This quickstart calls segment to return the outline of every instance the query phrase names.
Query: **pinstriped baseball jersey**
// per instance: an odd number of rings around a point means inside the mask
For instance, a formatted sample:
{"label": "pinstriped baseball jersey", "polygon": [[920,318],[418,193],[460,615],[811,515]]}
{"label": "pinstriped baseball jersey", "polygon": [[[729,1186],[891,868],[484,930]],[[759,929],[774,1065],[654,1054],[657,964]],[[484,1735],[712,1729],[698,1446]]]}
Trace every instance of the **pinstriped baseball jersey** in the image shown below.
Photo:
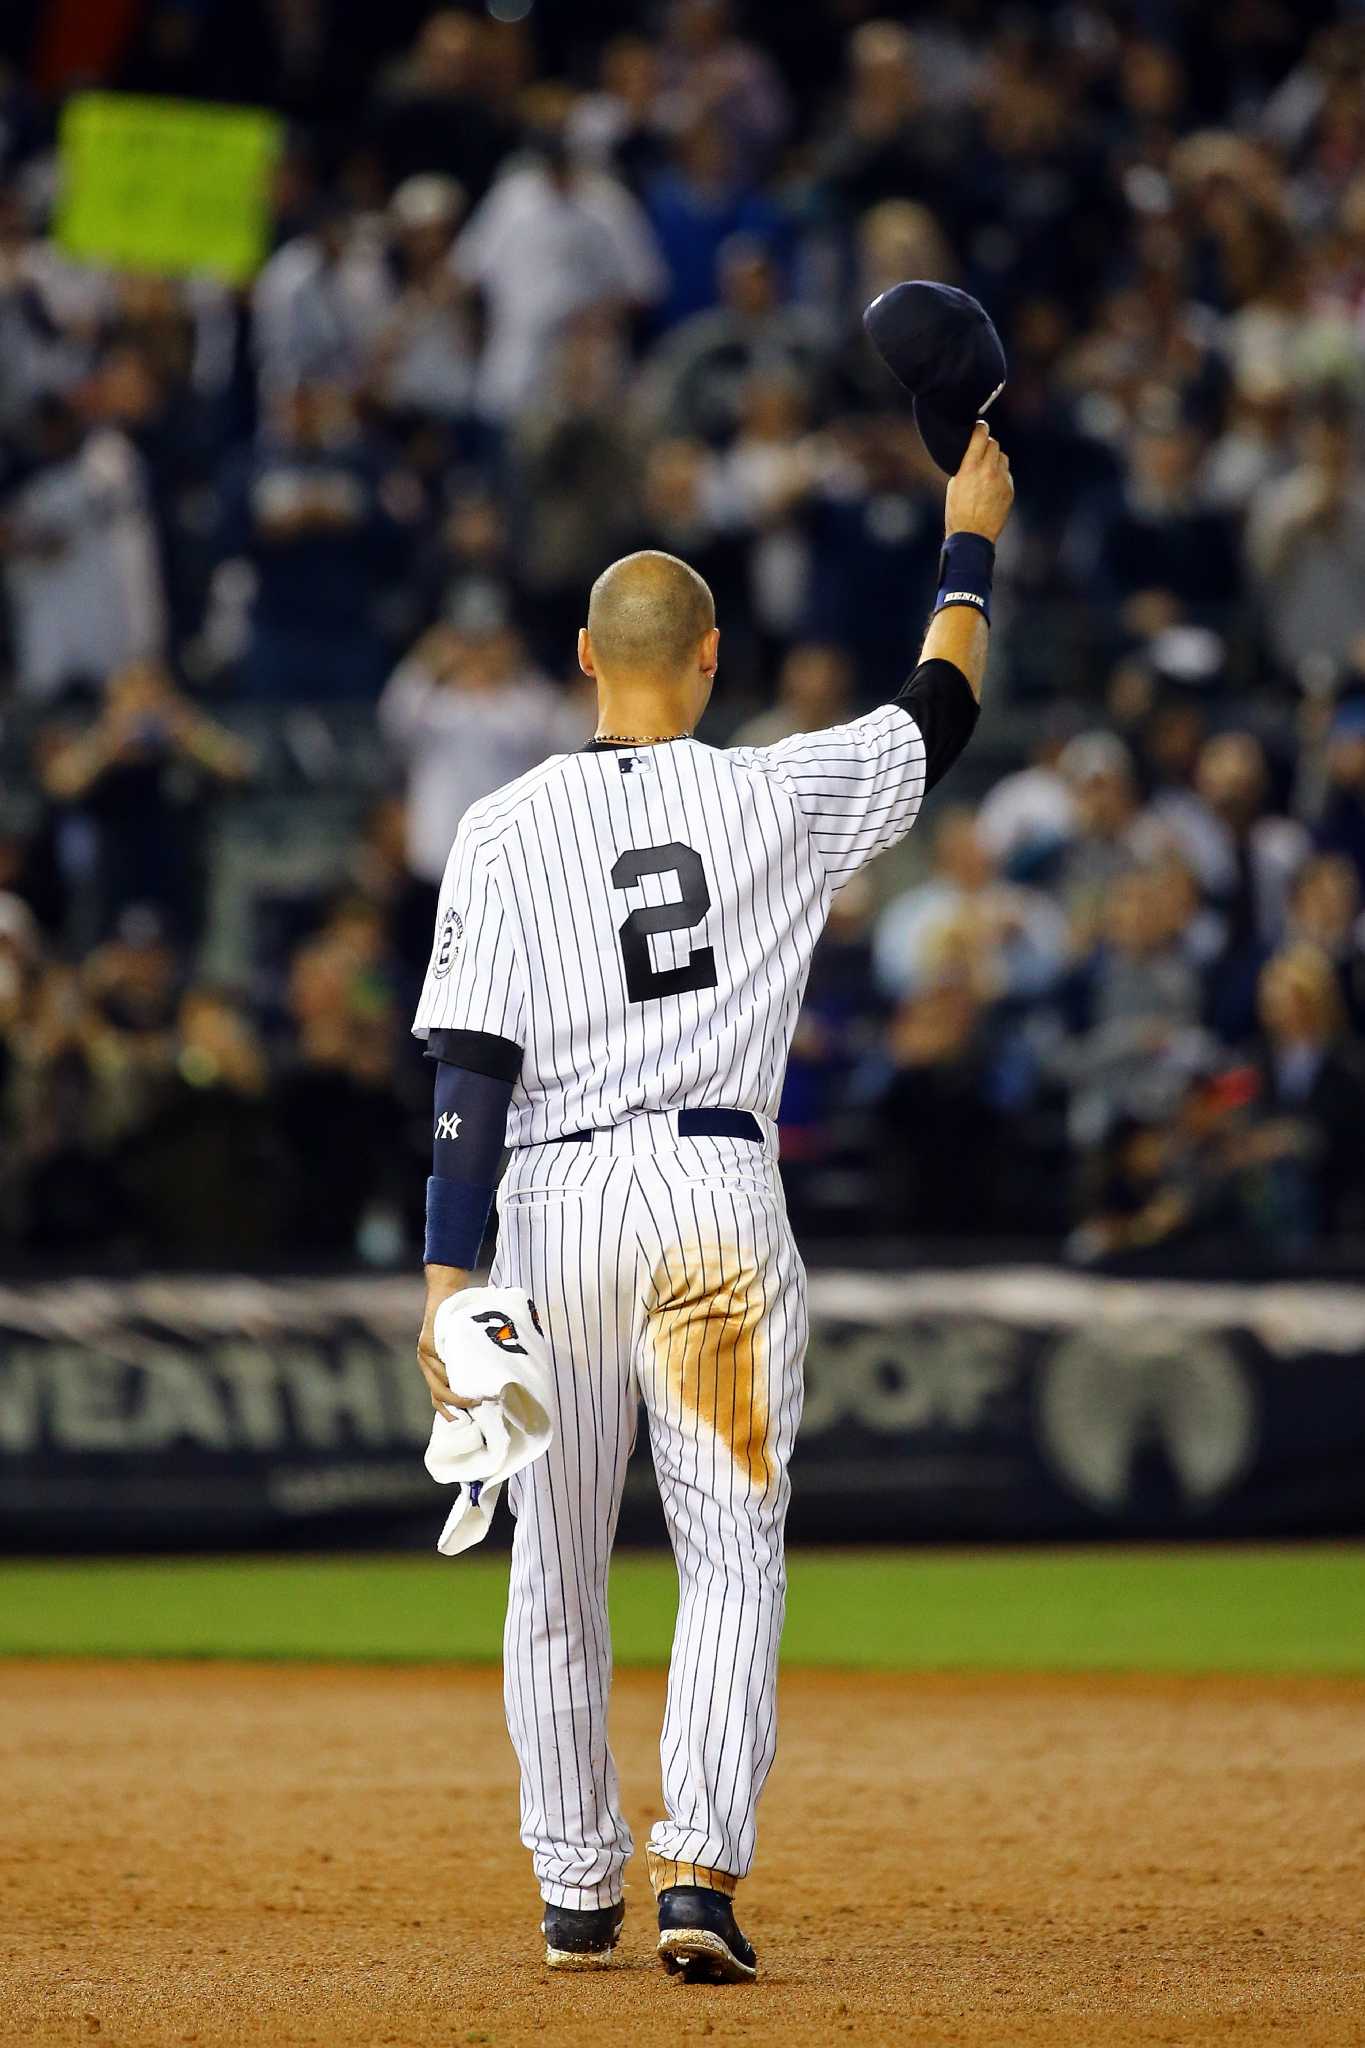
{"label": "pinstriped baseball jersey", "polygon": [[509,1111],[508,1142],[517,1147],[675,1107],[719,1107],[775,1117],[791,1039],[813,952],[835,891],[871,858],[899,840],[915,822],[925,785],[925,748],[916,721],[900,705],[890,704],[854,722],[765,747],[718,751],[688,738],[636,748],[594,748],[551,760],[468,809],[444,874],[433,951],[413,1030],[462,1029],[494,1033],[526,1049]]}

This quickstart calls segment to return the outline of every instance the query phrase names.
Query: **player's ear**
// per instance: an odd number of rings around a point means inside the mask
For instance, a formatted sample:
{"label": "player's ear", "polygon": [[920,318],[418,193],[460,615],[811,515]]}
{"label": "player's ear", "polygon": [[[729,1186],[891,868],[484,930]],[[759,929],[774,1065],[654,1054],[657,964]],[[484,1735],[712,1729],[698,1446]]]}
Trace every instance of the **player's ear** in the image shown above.
{"label": "player's ear", "polygon": [[703,673],[714,680],[718,666],[718,654],[720,634],[718,628],[713,627],[703,636],[700,652],[700,666]]}
{"label": "player's ear", "polygon": [[595,680],[596,675],[590,639],[586,628],[581,628],[578,635],[577,651],[579,667],[583,674]]}

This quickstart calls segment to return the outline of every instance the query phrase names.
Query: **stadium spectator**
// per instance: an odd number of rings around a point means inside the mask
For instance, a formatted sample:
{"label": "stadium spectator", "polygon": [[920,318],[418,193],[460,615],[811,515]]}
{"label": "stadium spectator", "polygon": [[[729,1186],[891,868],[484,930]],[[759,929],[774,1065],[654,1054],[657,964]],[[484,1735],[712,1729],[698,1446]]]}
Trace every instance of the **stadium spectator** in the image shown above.
{"label": "stadium spectator", "polygon": [[1129,1254],[1146,1252],[1170,1239],[1186,1220],[1186,1201],[1170,1175],[1177,1151],[1170,1127],[1126,1115],[1119,1118],[1088,1160],[1081,1194],[1080,1219],[1067,1244],[1072,1258],[1084,1263],[1122,1259]]}
{"label": "stadium spectator", "polygon": [[888,1038],[891,1076],[875,1107],[879,1127],[880,1203],[897,1228],[911,1235],[990,1236],[1002,1226],[1001,1177],[996,1166],[1003,1120],[993,1097],[981,1002],[963,977],[949,974],[905,1000],[893,1018]]}
{"label": "stadium spectator", "polygon": [[90,373],[97,363],[102,324],[110,309],[111,295],[108,282],[101,273],[85,271],[65,261],[48,241],[29,231],[29,207],[17,182],[10,186],[0,185],[0,429],[7,435],[23,435],[42,399],[70,394]]}
{"label": "stadium spectator", "polygon": [[19,1001],[4,1022],[6,1063],[3,1107],[9,1138],[0,1172],[0,1200],[15,1242],[39,1256],[98,1258],[138,1249],[122,1176],[123,1155],[155,1113],[174,1067],[174,1026],[181,967],[149,913],[128,913],[118,934],[76,969],[33,953]]}
{"label": "stadium spectator", "polygon": [[1074,1142],[1085,1149],[1100,1143],[1124,1115],[1152,1121],[1170,1113],[1190,1077],[1206,1066],[1212,1043],[1200,1027],[1201,993],[1199,974],[1180,942],[1182,906],[1172,902],[1159,873],[1136,868],[1114,879],[1106,893],[1098,942],[1085,961],[1083,987],[1084,1027],[1053,1053],[1054,1070],[1070,1089],[1070,1126]]}
{"label": "stadium spectator", "polygon": [[822,200],[841,221],[855,218],[882,201],[933,197],[943,190],[943,176],[956,143],[954,110],[945,110],[925,91],[911,27],[892,18],[862,23],[850,37],[846,97],[815,147],[810,177]]}
{"label": "stadium spectator", "polygon": [[903,997],[936,983],[946,947],[964,948],[972,963],[974,992],[984,998],[1037,996],[1051,989],[1066,962],[1066,923],[1054,905],[1039,891],[1000,881],[970,811],[958,808],[939,815],[934,832],[934,874],[887,905],[878,918],[873,940],[878,983],[889,997]]}
{"label": "stadium spectator", "polygon": [[1347,407],[1337,401],[1320,407],[1304,429],[1301,462],[1290,474],[1263,492],[1249,517],[1249,557],[1269,643],[1281,668],[1291,676],[1303,673],[1317,657],[1341,667],[1365,630],[1365,493],[1355,461],[1353,416]]}
{"label": "stadium spectator", "polygon": [[1268,811],[1269,775],[1263,748],[1253,734],[1231,731],[1208,740],[1199,754],[1192,793],[1159,797],[1154,808],[1196,876],[1206,899],[1226,920],[1229,948],[1276,945],[1283,932],[1288,888],[1308,850],[1308,835],[1300,823]]}
{"label": "stadium spectator", "polygon": [[[223,330],[224,308],[210,289],[196,312],[173,291],[149,281],[136,291],[126,284],[120,297],[119,324],[127,339],[111,345],[83,389],[83,404],[91,420],[126,437],[138,457],[165,598],[168,644],[179,645],[198,626],[213,562],[210,510],[214,486],[231,433],[224,353],[230,344]],[[203,365],[198,385],[195,366]]]}
{"label": "stadium spectator", "polygon": [[82,993],[94,1004],[103,1023],[121,1036],[123,1056],[144,1071],[159,1071],[169,1060],[175,1012],[184,980],[183,963],[156,912],[138,905],[124,912],[113,934],[84,963],[81,979]]}
{"label": "stadium spectator", "polygon": [[253,290],[253,339],[263,400],[270,405],[302,385],[333,384],[357,389],[365,377],[373,351],[393,310],[394,290],[381,239],[370,222],[356,223],[341,203],[328,199],[319,203],[310,227],[280,247],[261,270]]}
{"label": "stadium spectator", "polygon": [[733,142],[711,120],[700,118],[678,136],[668,166],[649,182],[644,197],[668,280],[656,317],[663,329],[714,308],[719,294],[721,251],[738,236],[777,249],[784,227],[777,206],[765,194],[741,180]]}
{"label": "stadium spectator", "polygon": [[318,932],[300,947],[291,965],[287,995],[290,1040],[273,1088],[275,1114],[286,1166],[280,1227],[284,1246],[295,1256],[330,1263],[341,1248],[348,1257],[362,1248],[362,1228],[402,1171],[404,1114],[394,1089],[394,1050],[400,1028],[386,921],[373,905],[360,898],[342,897]]}
{"label": "stadium spectator", "polygon": [[1000,35],[983,61],[974,120],[952,189],[953,218],[946,223],[956,244],[972,248],[978,284],[995,305],[1008,309],[1018,297],[1043,292],[1084,305],[1097,277],[1107,274],[1106,249],[1114,230],[1115,187],[1103,177],[1094,130],[1069,117],[1067,78],[1047,35],[1024,22]]}
{"label": "stadium spectator", "polygon": [[1323,851],[1339,854],[1353,863],[1361,885],[1365,889],[1365,701],[1354,699],[1342,705],[1331,722],[1326,753],[1327,794],[1316,828],[1316,842]]}
{"label": "stadium spectator", "polygon": [[49,394],[36,403],[21,456],[25,473],[0,498],[0,555],[14,647],[16,688],[30,699],[52,699],[69,683],[98,681],[112,665],[161,653],[166,629],[164,597],[144,473],[130,439],[114,427],[88,430],[73,402]]}
{"label": "stadium spectator", "polygon": [[224,484],[222,548],[225,556],[246,560],[255,574],[255,593],[241,681],[246,693],[276,703],[374,697],[383,676],[386,648],[377,605],[377,584],[405,555],[408,527],[417,508],[401,476],[383,473],[382,451],[361,427],[351,399],[343,385],[298,383],[274,401],[268,430],[256,450],[237,464]]}
{"label": "stadium spectator", "polygon": [[461,631],[441,624],[428,631],[390,677],[379,706],[379,725],[394,759],[402,765],[406,783],[407,869],[425,897],[427,946],[433,924],[437,890],[460,819],[473,802],[557,752],[571,751],[589,738],[592,721],[528,663],[516,634],[506,626],[491,623]]}
{"label": "stadium spectator", "polygon": [[192,946],[200,932],[206,894],[203,849],[206,803],[215,789],[237,787],[251,774],[251,751],[178,692],[169,674],[157,664],[139,660],[116,671],[84,729],[73,730],[62,722],[49,729],[37,766],[43,783],[58,812],[57,844],[76,930],[86,947],[107,937],[124,911],[141,904],[153,905],[182,946]]}
{"label": "stadium spectator", "polygon": [[4,1106],[9,1136],[0,1170],[0,1199],[10,1240],[35,1256],[100,1257],[119,1237],[122,1225],[117,1203],[111,1200],[112,1164],[119,1141],[134,1124],[145,1094],[136,1064],[127,1057],[122,1034],[102,1017],[74,969],[56,965],[33,974],[20,1009],[6,1020],[6,1068]]}
{"label": "stadium spectator", "polygon": [[723,139],[737,174],[747,182],[770,170],[789,121],[788,97],[771,59],[758,44],[742,39],[735,31],[728,0],[670,0],[661,55],[666,106],[673,126],[679,130],[709,128]]}
{"label": "stadium spectator", "polygon": [[[1193,788],[1197,769],[1210,726],[1207,711],[1194,692],[1184,687],[1163,688],[1160,676],[1148,669],[1150,687],[1144,693],[1133,735],[1139,773],[1154,807],[1166,800],[1182,801]],[[1158,640],[1148,651],[1148,662],[1162,644]]]}
{"label": "stadium spectator", "polygon": [[118,1161],[118,1182],[130,1209],[126,1225],[142,1256],[162,1265],[271,1260],[281,1249],[283,1145],[267,1093],[269,1070],[252,1021],[232,998],[213,989],[189,989],[178,1006],[168,1068],[158,1079],[149,1114],[127,1141]]}
{"label": "stadium spectator", "polygon": [[1054,871],[1058,860],[1077,830],[1077,809],[1071,786],[1058,765],[1074,722],[1063,713],[1052,716],[1033,750],[1028,765],[1000,778],[986,796],[977,812],[977,834],[990,857],[1001,871],[1023,881]]}
{"label": "stadium spectator", "polygon": [[1083,949],[1095,936],[1111,889],[1117,881],[1156,856],[1166,838],[1141,805],[1131,753],[1117,735],[1096,731],[1077,736],[1064,747],[1057,760],[1058,774],[1072,796],[1074,827],[1056,872],[1055,889],[1069,919],[1076,943]]}
{"label": "stadium spectator", "polygon": [[807,433],[810,400],[804,387],[790,377],[770,374],[753,377],[741,391],[739,430],[710,466],[714,493],[727,524],[744,536],[747,555],[747,609],[755,626],[767,640],[781,646],[801,630],[811,570],[803,516],[804,503],[819,472],[820,447]]}
{"label": "stadium spectator", "polygon": [[624,34],[613,38],[604,48],[599,65],[597,90],[583,95],[569,112],[568,137],[571,149],[597,166],[614,170],[633,191],[640,192],[663,167],[668,153],[668,127],[663,106],[660,56],[656,43],[638,34]]}
{"label": "stadium spectator", "polygon": [[1306,945],[1318,949],[1332,964],[1336,972],[1347,1023],[1354,1038],[1365,1036],[1365,920],[1360,883],[1352,863],[1339,854],[1324,854],[1309,858],[1298,872],[1290,893],[1286,940],[1289,949]]}
{"label": "stadium spectator", "polygon": [[621,351],[616,325],[604,315],[582,314],[569,324],[554,350],[540,391],[520,412],[508,446],[508,497],[538,649],[544,662],[559,665],[571,659],[589,588],[602,567],[624,549],[638,523],[639,443],[619,403]]}
{"label": "stadium spectator", "polygon": [[770,377],[815,389],[829,354],[829,336],[813,309],[783,303],[780,270],[770,250],[750,236],[735,236],[720,246],[717,262],[720,302],[713,310],[696,313],[666,336],[655,351],[642,388],[642,406],[653,429],[720,444],[736,432],[743,410],[743,393],[754,381]]}
{"label": "stadium spectator", "polygon": [[1240,590],[1236,530],[1228,515],[1203,503],[1197,484],[1202,445],[1195,428],[1182,422],[1160,419],[1141,425],[1131,441],[1130,468],[1116,494],[1082,506],[1076,516],[1073,540],[1076,570],[1103,600],[1114,606],[1127,633],[1139,640],[1183,620],[1224,627]]}
{"label": "stadium spectator", "polygon": [[477,404],[490,421],[505,423],[536,392],[552,348],[573,316],[592,309],[630,314],[655,302],[667,286],[650,226],[629,190],[611,175],[571,161],[562,125],[548,125],[537,134],[533,154],[505,171],[477,206],[456,242],[455,258],[460,276],[481,295],[487,329],[477,375]]}
{"label": "stadium spectator", "polygon": [[1304,1246],[1301,1238],[1293,1249],[1282,1231],[1283,1206],[1265,1203],[1248,1111],[1256,1080],[1246,1069],[1214,1074],[1200,1073],[1174,1090],[1178,1097],[1170,1114],[1157,1120],[1140,1115],[1121,1116],[1086,1164],[1082,1178],[1082,1219],[1069,1244],[1071,1255],[1084,1262],[1102,1258],[1148,1272],[1162,1270],[1162,1260],[1214,1258],[1237,1240],[1256,1244],[1258,1260],[1291,1260]]}
{"label": "stadium spectator", "polygon": [[1227,422],[1209,452],[1205,467],[1205,485],[1209,503],[1241,516],[1263,500],[1268,487],[1282,481],[1292,466],[1293,387],[1273,370],[1243,371],[1236,380],[1230,396]]}
{"label": "stadium spectator", "polygon": [[435,536],[428,536],[425,558],[418,564],[417,581],[425,615],[459,627],[471,623],[513,624],[526,607],[524,573],[512,545],[503,500],[482,482],[477,471],[460,471],[451,481],[451,497]]}
{"label": "stadium spectator", "polygon": [[1291,1250],[1302,1249],[1319,1233],[1334,1234],[1348,1218],[1355,1222],[1365,1182],[1365,1088],[1358,1060],[1342,1046],[1344,1014],[1331,960],[1312,946],[1297,946],[1278,955],[1265,967],[1258,990],[1262,1045],[1257,1061],[1259,1121],[1248,1157],[1271,1177],[1276,1226]]}
{"label": "stadium spectator", "polygon": [[453,239],[466,203],[462,188],[452,179],[428,172],[407,178],[390,197],[388,213],[400,290],[386,319],[375,335],[366,371],[385,407],[397,413],[410,412],[451,423],[461,422],[473,407],[474,352],[466,294],[455,273],[452,257]]}

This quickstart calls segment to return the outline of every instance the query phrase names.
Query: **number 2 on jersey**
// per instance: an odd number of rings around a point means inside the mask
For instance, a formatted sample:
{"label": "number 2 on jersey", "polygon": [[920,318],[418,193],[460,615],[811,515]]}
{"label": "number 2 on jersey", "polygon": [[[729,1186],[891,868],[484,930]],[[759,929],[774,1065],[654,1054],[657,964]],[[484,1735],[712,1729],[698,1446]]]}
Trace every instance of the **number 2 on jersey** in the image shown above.
{"label": "number 2 on jersey", "polygon": [[695,949],[684,963],[670,969],[656,970],[652,961],[649,942],[650,934],[691,929],[702,921],[711,907],[711,897],[700,857],[693,848],[677,841],[664,845],[622,852],[611,870],[611,883],[618,889],[632,889],[646,874],[675,874],[681,899],[632,911],[618,928],[628,996],[635,1003],[717,986],[714,949],[709,945]]}

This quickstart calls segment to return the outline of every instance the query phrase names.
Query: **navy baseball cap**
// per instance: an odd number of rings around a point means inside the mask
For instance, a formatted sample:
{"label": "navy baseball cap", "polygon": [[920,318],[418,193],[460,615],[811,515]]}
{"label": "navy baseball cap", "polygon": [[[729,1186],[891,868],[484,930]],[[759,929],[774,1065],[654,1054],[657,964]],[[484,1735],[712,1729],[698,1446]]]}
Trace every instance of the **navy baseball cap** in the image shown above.
{"label": "navy baseball cap", "polygon": [[913,395],[915,420],[930,457],[949,476],[959,468],[977,421],[1004,387],[1008,370],[1001,340],[989,316],[975,298],[956,287],[928,281],[906,281],[888,288],[864,310],[864,330],[891,372]]}

